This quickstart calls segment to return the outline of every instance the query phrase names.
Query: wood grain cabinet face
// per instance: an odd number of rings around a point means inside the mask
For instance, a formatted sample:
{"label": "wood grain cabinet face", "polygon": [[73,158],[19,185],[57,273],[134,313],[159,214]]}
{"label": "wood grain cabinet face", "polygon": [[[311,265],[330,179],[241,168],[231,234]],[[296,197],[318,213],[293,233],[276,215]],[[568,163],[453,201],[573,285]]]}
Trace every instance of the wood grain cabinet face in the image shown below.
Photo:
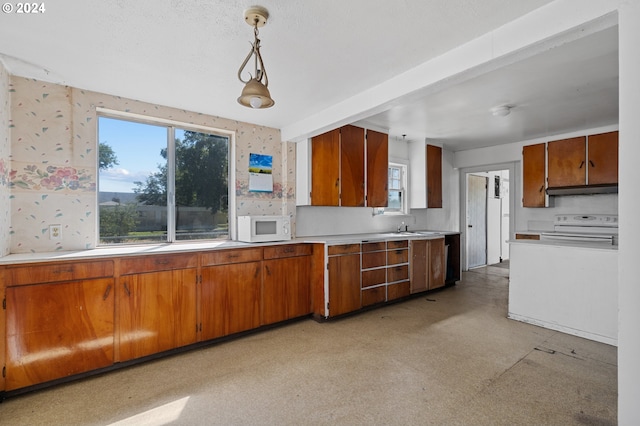
{"label": "wood grain cabinet face", "polygon": [[446,275],[444,254],[445,248],[445,240],[444,239],[436,239],[428,241],[429,251],[429,287],[428,285],[429,290],[439,288],[445,286],[445,277]]}
{"label": "wood grain cabinet face", "polygon": [[363,128],[348,125],[340,128],[340,151],[341,155],[340,166],[340,182],[341,186],[340,205],[348,207],[365,207],[365,133]]}
{"label": "wood grain cabinet face", "polygon": [[411,294],[443,287],[445,284],[446,273],[444,255],[445,243],[444,237],[440,239],[426,240],[415,240],[411,241],[411,266],[410,268]]}
{"label": "wood grain cabinet face", "polygon": [[361,296],[361,263],[360,244],[343,245],[329,246],[328,250],[329,254],[328,263],[329,299],[329,316],[335,316],[354,311],[360,309],[362,305]]}
{"label": "wood grain cabinet face", "polygon": [[548,156],[548,188],[558,187],[586,185],[586,136],[572,138],[550,142],[547,144]]}
{"label": "wood grain cabinet face", "polygon": [[442,208],[442,148],[437,146],[427,145],[426,148],[426,165],[427,169],[426,173],[427,179],[427,208]]}
{"label": "wood grain cabinet face", "polygon": [[336,129],[324,134],[312,138],[311,148],[312,152],[311,177],[311,204],[317,206],[338,206],[340,201],[339,199],[340,189],[340,129]]}
{"label": "wood grain cabinet face", "polygon": [[365,129],[351,125],[347,125],[315,137],[311,141],[311,205],[326,206],[364,207],[362,206],[383,207],[387,205],[388,195],[388,135],[368,130],[365,146]]}
{"label": "wood grain cabinet face", "polygon": [[270,324],[310,314],[311,312],[310,284],[311,276],[311,267],[309,255],[269,260],[263,261],[263,324]]}
{"label": "wood grain cabinet face", "polygon": [[367,130],[366,145],[367,179],[367,188],[366,205],[370,207],[386,207],[388,204],[388,169],[389,165],[388,152],[388,135],[383,133]]}
{"label": "wood grain cabinet face", "polygon": [[42,284],[10,287],[6,288],[6,390],[12,390],[108,366],[114,363],[114,278],[100,278],[50,284]]}
{"label": "wood grain cabinet face", "polygon": [[196,286],[197,272],[196,268],[166,271],[142,273],[123,276],[119,277],[118,299],[119,317],[119,361],[129,360],[187,345],[196,342],[197,335],[196,324]]}
{"label": "wood grain cabinet face", "polygon": [[588,185],[601,184],[618,184],[618,131],[588,136]]}
{"label": "wood grain cabinet face", "polygon": [[546,175],[545,158],[545,143],[524,146],[522,154],[523,156],[523,207],[545,207],[546,203],[545,182]]}
{"label": "wood grain cabinet face", "polygon": [[261,278],[261,261],[239,263],[202,267],[201,309],[201,340],[207,340],[248,330],[260,326]]}

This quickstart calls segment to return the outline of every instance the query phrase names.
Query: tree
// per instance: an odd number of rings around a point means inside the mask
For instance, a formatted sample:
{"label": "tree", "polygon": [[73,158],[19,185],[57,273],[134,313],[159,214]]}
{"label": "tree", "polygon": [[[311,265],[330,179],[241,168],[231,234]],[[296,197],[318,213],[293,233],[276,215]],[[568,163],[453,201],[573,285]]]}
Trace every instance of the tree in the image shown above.
{"label": "tree", "polygon": [[101,142],[103,143],[99,143],[99,170],[105,170],[119,164],[119,162],[115,153],[111,147],[105,142]]}
{"label": "tree", "polygon": [[[225,211],[228,207],[227,197],[228,191],[228,138],[221,136],[189,131],[185,131],[184,140],[176,139],[175,143],[176,155],[176,205],[188,207],[206,207],[213,213],[221,210]],[[148,176],[145,182],[134,182],[137,186],[134,190],[140,202],[150,205],[166,205],[167,183],[167,165],[158,165],[158,171]],[[160,154],[163,158],[167,159],[167,150],[163,149]]]}
{"label": "tree", "polygon": [[101,206],[100,211],[100,238],[108,238],[117,243],[123,241],[129,233],[136,228],[138,221],[136,208],[136,204],[126,204],[128,205]]}

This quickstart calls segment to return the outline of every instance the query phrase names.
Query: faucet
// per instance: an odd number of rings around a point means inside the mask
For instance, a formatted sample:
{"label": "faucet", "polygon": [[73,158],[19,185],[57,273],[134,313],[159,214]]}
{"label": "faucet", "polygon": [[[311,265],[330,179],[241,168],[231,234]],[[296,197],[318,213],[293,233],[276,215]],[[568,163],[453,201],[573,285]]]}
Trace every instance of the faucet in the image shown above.
{"label": "faucet", "polygon": [[402,227],[404,227],[404,230],[405,232],[408,231],[408,226],[404,224],[406,223],[403,220],[397,227],[397,233],[400,233],[402,231]]}

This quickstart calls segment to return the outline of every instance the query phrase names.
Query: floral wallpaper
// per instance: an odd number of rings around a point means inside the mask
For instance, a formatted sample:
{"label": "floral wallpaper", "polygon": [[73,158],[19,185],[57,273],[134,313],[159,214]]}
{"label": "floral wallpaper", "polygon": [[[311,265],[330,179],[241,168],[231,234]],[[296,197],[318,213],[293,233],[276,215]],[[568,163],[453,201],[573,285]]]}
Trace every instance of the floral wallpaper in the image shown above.
{"label": "floral wallpaper", "polygon": [[[279,130],[236,121],[177,109],[30,79],[10,77],[8,87],[2,93],[10,93],[11,126],[5,126],[11,129],[11,160],[5,162],[5,188],[9,188],[11,201],[10,249],[11,253],[88,249],[95,247],[97,236],[97,107],[167,119],[235,132],[235,156],[236,160],[235,193],[236,213],[240,215],[253,214],[295,214],[295,144],[281,142]],[[274,193],[252,192],[248,190],[248,162],[250,153],[273,155]],[[62,240],[52,240],[47,237],[49,224],[59,224],[62,229]]]}
{"label": "floral wallpaper", "polygon": [[[0,206],[10,206],[10,190],[9,185],[11,141],[11,124],[10,120],[11,112],[11,107],[9,90],[10,76],[0,60]],[[0,211],[0,257],[7,255],[10,251],[10,244],[11,238],[10,234],[11,218],[11,211],[6,207]]]}

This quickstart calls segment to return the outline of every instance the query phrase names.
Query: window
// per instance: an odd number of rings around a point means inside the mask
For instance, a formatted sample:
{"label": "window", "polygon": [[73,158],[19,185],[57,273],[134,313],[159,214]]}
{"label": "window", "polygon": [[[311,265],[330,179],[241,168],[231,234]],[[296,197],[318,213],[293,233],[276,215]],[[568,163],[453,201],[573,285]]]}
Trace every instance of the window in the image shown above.
{"label": "window", "polygon": [[202,129],[192,129],[159,123],[133,121],[104,116],[100,116],[98,121],[99,161],[98,185],[99,221],[99,244],[170,242],[188,240],[229,238],[228,214],[229,168],[229,136]]}
{"label": "window", "polygon": [[407,214],[407,199],[406,195],[407,181],[407,165],[396,163],[389,163],[388,172],[388,204],[385,209],[385,213],[396,213]]}

